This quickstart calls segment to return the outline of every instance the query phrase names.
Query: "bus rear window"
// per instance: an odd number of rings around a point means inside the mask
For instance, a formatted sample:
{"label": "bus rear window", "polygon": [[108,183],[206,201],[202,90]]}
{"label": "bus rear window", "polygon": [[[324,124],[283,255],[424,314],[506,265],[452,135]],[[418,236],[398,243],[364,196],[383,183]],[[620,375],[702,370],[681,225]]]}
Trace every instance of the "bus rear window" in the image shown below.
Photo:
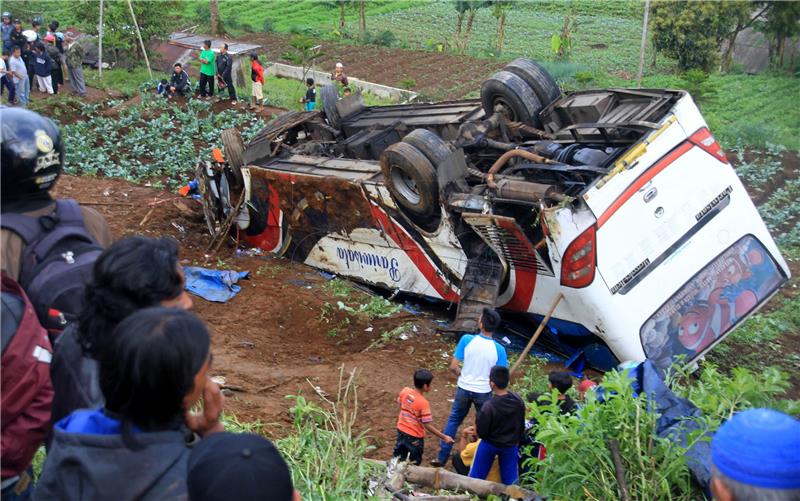
{"label": "bus rear window", "polygon": [[770,296],[787,279],[762,244],[753,235],[747,235],[734,244],[708,264],[682,287],[646,321],[639,332],[646,356],[660,368],[666,369],[677,356],[684,355],[687,362],[691,361],[732,330],[737,323]]}

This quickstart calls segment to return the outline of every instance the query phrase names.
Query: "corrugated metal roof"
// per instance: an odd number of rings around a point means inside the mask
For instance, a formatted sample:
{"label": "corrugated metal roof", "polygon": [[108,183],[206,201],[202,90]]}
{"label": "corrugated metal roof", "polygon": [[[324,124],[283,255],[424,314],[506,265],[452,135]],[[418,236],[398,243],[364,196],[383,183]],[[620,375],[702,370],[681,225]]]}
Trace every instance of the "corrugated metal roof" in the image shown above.
{"label": "corrugated metal roof", "polygon": [[216,38],[205,35],[200,35],[181,32],[170,33],[169,44],[196,50],[202,50],[202,45],[204,40],[211,40],[213,50],[218,51],[224,43],[228,43],[228,50],[229,54],[234,55],[246,54],[261,49],[260,45],[251,44],[239,42],[235,40],[229,40]]}

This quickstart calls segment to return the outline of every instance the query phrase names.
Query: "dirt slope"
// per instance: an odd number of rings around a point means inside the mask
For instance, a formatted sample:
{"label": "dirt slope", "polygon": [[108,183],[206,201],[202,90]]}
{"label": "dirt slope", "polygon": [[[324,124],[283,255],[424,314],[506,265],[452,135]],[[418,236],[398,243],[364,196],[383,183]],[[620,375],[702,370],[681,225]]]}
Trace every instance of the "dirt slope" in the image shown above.
{"label": "dirt slope", "polygon": [[[241,387],[242,391],[232,393],[227,399],[227,409],[243,421],[261,421],[269,435],[279,436],[289,431],[291,423],[288,411],[292,403],[284,396],[301,392],[308,397],[316,398],[309,382],[328,394],[335,394],[339,378],[339,367],[359,370],[360,430],[367,430],[376,449],[372,455],[385,458],[391,454],[397,413],[395,400],[398,390],[410,383],[414,369],[426,366],[435,372],[434,391],[430,397],[436,424],[443,427],[448,414],[455,378],[446,371],[447,360],[442,353],[449,353],[454,344],[435,334],[432,318],[403,311],[391,317],[370,322],[364,318],[350,316],[350,325],[344,325],[345,314],[334,306],[344,298],[332,296],[325,287],[327,280],[311,268],[284,260],[259,257],[236,257],[232,246],[222,249],[219,255],[206,257],[205,250],[209,242],[198,203],[169,193],[110,179],[63,176],[56,189],[56,196],[74,198],[99,210],[110,223],[115,238],[137,233],[153,236],[170,235],[180,242],[184,263],[217,268],[249,270],[252,277],[242,283],[242,291],[227,304],[212,303],[194,297],[194,310],[209,324],[212,331],[214,360],[213,375],[225,376],[227,384]],[[382,333],[407,323],[417,326],[409,339],[367,349]],[[430,440],[425,459],[432,459],[436,446]],[[369,297],[359,292],[352,294],[355,302],[365,302]]]}

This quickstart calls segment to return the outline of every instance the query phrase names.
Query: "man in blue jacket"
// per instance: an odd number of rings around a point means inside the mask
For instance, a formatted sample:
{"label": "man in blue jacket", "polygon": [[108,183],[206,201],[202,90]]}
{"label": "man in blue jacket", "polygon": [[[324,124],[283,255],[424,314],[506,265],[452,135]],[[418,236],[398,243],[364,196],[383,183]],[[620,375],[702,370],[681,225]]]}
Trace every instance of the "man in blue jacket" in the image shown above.
{"label": "man in blue jacket", "polygon": [[53,63],[52,59],[48,54],[43,44],[40,42],[35,45],[34,72],[38,87],[40,92],[46,92],[49,94],[54,94],[51,74],[53,67]]}

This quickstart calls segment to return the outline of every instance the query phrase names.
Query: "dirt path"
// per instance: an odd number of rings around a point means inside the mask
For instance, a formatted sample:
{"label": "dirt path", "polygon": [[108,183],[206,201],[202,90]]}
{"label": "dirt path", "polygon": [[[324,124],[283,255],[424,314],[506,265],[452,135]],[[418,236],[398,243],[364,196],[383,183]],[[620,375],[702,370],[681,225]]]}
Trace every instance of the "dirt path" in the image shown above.
{"label": "dirt path", "polygon": [[[165,235],[174,237],[181,245],[183,263],[225,269],[250,270],[250,279],[242,282],[242,291],[227,304],[211,303],[195,296],[193,309],[209,324],[212,331],[214,359],[213,375],[225,376],[227,384],[242,387],[227,398],[227,409],[242,421],[260,421],[270,436],[281,436],[292,428],[288,410],[292,404],[285,395],[302,393],[308,398],[317,399],[312,384],[331,396],[337,389],[340,367],[358,370],[360,430],[367,430],[375,449],[372,456],[386,458],[391,454],[397,413],[395,400],[398,390],[410,384],[413,371],[421,367],[430,368],[435,373],[434,390],[430,397],[436,424],[443,427],[449,410],[455,379],[446,369],[453,343],[434,333],[435,326],[429,314],[416,315],[402,311],[389,318],[373,320],[350,315],[331,307],[344,298],[333,296],[326,287],[327,280],[311,268],[282,259],[258,257],[236,257],[232,246],[222,250],[218,256],[207,257],[204,251],[209,242],[198,202],[169,193],[110,179],[63,176],[56,189],[56,196],[74,198],[97,209],[109,220],[115,239],[135,232],[154,237]],[[404,324],[409,326],[409,339],[367,349],[382,334]],[[355,291],[349,301],[365,302],[369,296]],[[426,454],[426,461],[434,457],[436,445],[431,439]]]}

